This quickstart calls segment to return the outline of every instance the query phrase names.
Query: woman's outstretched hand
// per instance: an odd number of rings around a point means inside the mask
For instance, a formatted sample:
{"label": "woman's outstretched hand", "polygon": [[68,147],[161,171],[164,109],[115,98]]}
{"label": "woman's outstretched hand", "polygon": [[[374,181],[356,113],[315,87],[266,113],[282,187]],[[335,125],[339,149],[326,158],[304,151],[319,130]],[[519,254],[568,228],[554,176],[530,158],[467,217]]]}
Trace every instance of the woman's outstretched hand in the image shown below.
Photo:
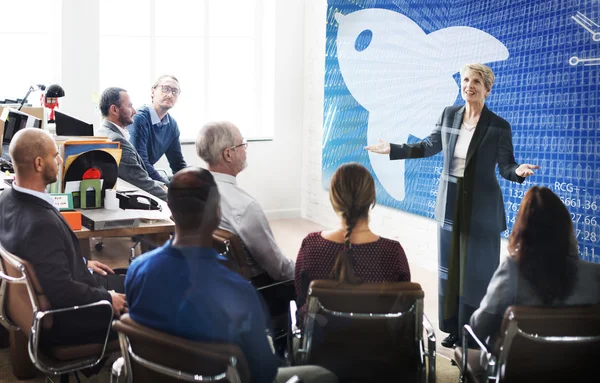
{"label": "woman's outstretched hand", "polygon": [[526,164],[522,164],[515,171],[518,176],[526,178],[534,174],[534,170],[539,169],[539,166],[537,165]]}
{"label": "woman's outstretched hand", "polygon": [[390,152],[390,143],[387,142],[380,139],[378,139],[378,144],[374,144],[366,146],[364,148],[369,151],[374,153],[381,154],[389,154]]}

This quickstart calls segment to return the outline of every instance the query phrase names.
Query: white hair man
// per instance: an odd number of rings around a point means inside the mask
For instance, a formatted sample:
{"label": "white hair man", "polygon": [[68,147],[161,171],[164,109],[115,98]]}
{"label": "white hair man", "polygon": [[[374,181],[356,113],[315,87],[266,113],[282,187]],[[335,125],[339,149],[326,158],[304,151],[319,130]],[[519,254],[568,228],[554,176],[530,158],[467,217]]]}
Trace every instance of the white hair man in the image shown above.
{"label": "white hair man", "polygon": [[216,181],[221,197],[221,206],[222,216],[220,227],[232,232],[239,236],[245,247],[252,277],[256,277],[266,272],[274,280],[280,281],[294,278],[294,261],[284,256],[275,241],[271,228],[261,207],[255,199],[237,185],[236,177],[246,166],[246,155],[247,143],[242,137],[240,130],[231,122],[223,121],[206,123],[201,129],[196,141],[197,154],[206,162]]}

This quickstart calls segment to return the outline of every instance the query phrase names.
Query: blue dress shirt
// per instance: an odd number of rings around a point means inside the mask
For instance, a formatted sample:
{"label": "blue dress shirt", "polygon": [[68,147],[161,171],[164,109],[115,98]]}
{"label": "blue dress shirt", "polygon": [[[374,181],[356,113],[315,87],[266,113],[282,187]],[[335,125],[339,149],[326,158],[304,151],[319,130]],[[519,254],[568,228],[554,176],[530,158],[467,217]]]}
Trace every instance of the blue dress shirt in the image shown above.
{"label": "blue dress shirt", "polygon": [[152,105],[145,105],[137,110],[133,120],[133,124],[127,127],[130,135],[130,141],[135,148],[142,159],[149,176],[153,179],[168,184],[168,180],[164,179],[154,168],[154,164],[165,154],[173,174],[187,166],[182,153],[180,141],[180,132],[177,123],[174,118],[167,113],[161,120]]}
{"label": "blue dress shirt", "polygon": [[125,283],[125,290],[131,318],[141,324],[177,336],[195,341],[231,343],[239,345],[244,353],[255,382],[273,382],[281,362],[273,353],[266,335],[266,320],[258,293],[252,285],[238,274],[228,269],[219,262],[219,254],[211,248],[173,247],[170,241],[163,246],[141,256],[134,260],[128,270]]}

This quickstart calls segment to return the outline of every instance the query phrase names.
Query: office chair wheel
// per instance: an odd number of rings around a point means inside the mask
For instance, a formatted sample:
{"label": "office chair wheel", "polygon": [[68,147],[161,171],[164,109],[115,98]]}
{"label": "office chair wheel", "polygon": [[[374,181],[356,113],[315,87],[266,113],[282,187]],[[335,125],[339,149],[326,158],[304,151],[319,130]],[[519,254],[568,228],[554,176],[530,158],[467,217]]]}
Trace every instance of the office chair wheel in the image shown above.
{"label": "office chair wheel", "polygon": [[98,251],[102,251],[104,248],[104,244],[103,242],[99,242],[95,244],[95,249]]}

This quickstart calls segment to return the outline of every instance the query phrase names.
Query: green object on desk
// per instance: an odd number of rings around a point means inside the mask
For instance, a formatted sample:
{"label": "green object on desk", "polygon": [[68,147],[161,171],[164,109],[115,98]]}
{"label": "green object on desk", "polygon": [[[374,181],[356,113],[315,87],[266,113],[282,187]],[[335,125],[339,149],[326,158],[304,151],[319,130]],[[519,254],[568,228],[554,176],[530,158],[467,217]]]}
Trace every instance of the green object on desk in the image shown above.
{"label": "green object on desk", "polygon": [[58,207],[60,211],[63,211],[74,210],[72,194],[68,193],[52,193],[50,194],[54,199],[54,204]]}
{"label": "green object on desk", "polygon": [[[101,199],[101,181],[98,179],[90,179],[86,180],[82,180],[80,184],[80,209],[98,208],[102,208]],[[87,193],[87,189],[91,187],[94,189],[95,200],[90,202],[94,203],[92,205],[88,204]]]}

